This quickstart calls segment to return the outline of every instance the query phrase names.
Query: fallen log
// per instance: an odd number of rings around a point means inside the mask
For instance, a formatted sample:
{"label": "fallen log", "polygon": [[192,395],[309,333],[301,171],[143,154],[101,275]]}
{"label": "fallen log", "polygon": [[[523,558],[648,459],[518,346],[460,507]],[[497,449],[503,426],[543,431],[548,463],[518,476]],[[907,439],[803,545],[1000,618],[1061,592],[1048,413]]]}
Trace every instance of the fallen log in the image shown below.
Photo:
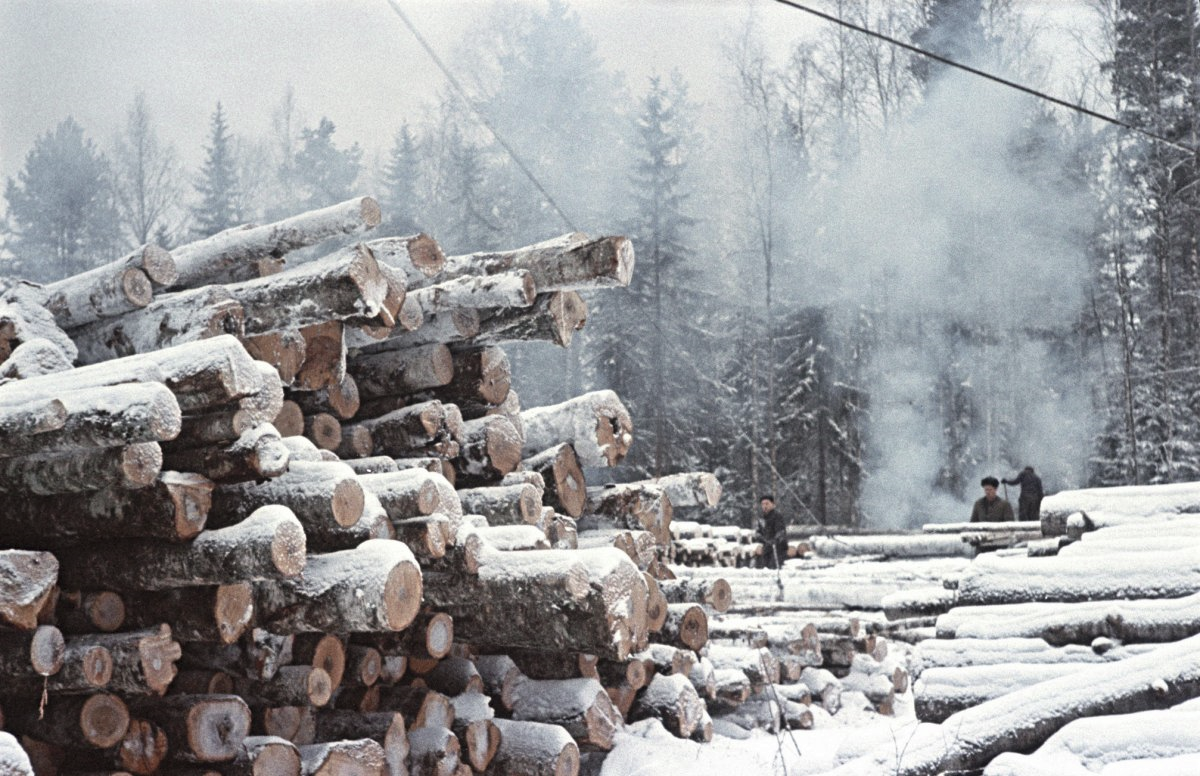
{"label": "fallen log", "polygon": [[673,513],[672,505],[662,488],[648,483],[628,483],[588,488],[585,510],[588,514],[607,518],[620,527],[649,531],[660,545],[668,545],[670,541],[670,524]]}
{"label": "fallen log", "polygon": [[587,499],[585,478],[572,445],[564,443],[525,458],[521,465],[524,470],[539,473],[544,479],[543,503],[574,518],[578,518],[583,512]]}
{"label": "fallen log", "polygon": [[41,495],[90,491],[112,487],[129,490],[145,487],[156,481],[162,466],[162,450],[157,442],[145,442],[121,447],[18,458],[0,459],[0,492],[25,492]]}
{"label": "fallen log", "polygon": [[727,612],[733,601],[733,594],[729,582],[722,578],[708,580],[679,579],[659,581],[658,586],[669,603],[679,604],[686,603],[697,603],[709,606],[716,612],[721,613]]}
{"label": "fallen log", "polygon": [[539,519],[542,508],[540,494],[537,488],[530,484],[521,484],[458,490],[458,495],[464,511],[469,514],[478,514],[486,517],[490,526],[508,526],[531,525]]}
{"label": "fallen log", "polygon": [[703,741],[710,741],[712,733],[711,724],[704,704],[686,675],[674,674],[669,676],[655,675],[635,701],[629,717],[633,721],[654,717],[661,720],[668,731],[681,738],[696,738]]}
{"label": "fallen log", "polygon": [[448,727],[419,727],[409,731],[409,742],[410,750],[408,760],[409,773],[413,776],[455,776],[460,765],[461,745],[458,739]]}
{"label": "fallen log", "polygon": [[539,291],[574,290],[628,286],[634,266],[633,246],[626,237],[606,237],[591,239],[580,233],[573,233],[511,251],[478,253],[447,257],[440,278],[492,275],[517,269],[529,271]]}
{"label": "fallen log", "polygon": [[487,346],[452,351],[452,374],[450,379],[441,385],[433,386],[424,395],[449,403],[465,405],[473,404],[500,405],[506,400],[511,388],[511,364],[505,352],[499,347]]}
{"label": "fallen log", "polygon": [[479,655],[473,660],[484,683],[484,691],[500,709],[506,712],[511,711],[517,684],[525,678],[516,664],[508,655],[498,654],[496,655]]}
{"label": "fallen log", "polygon": [[354,356],[348,360],[347,368],[355,380],[361,397],[365,400],[374,399],[402,394],[412,394],[448,384],[454,378],[454,362],[449,350],[445,345],[436,344],[403,350],[391,350]]}
{"label": "fallen log", "polygon": [[304,567],[305,537],[300,523],[286,507],[272,505],[261,508],[238,524],[222,529],[203,531],[188,544],[171,545],[145,540],[96,543],[59,552],[62,584],[70,588],[128,590],[132,591],[153,590],[209,584],[224,584],[297,575]]}
{"label": "fallen log", "polygon": [[479,319],[474,333],[459,340],[476,346],[504,344],[514,342],[545,341],[565,348],[571,344],[574,332],[581,330],[585,325],[588,311],[586,303],[579,294],[573,291],[555,291],[548,293],[539,293],[529,307],[509,307],[488,312]]}
{"label": "fallen log", "polygon": [[214,482],[229,484],[255,481],[279,477],[289,470],[290,454],[275,426],[269,423],[262,423],[243,433],[236,441],[226,444],[209,445],[181,450],[173,450],[164,454],[164,465],[173,470],[194,472]]}
{"label": "fallen log", "polygon": [[425,314],[448,312],[455,309],[508,308],[515,307],[522,308],[532,306],[537,290],[532,276],[528,271],[517,269],[485,276],[467,276],[445,279],[412,291],[411,295],[417,300]]}
{"label": "fallen log", "polygon": [[187,288],[214,281],[220,282],[225,274],[238,265],[265,258],[278,258],[289,252],[341,234],[352,234],[377,226],[381,219],[378,203],[370,197],[360,197],[319,210],[307,212],[264,226],[243,226],[229,229],[207,238],[175,248],[172,252],[179,274],[176,286]]}
{"label": "fallen log", "polygon": [[304,340],[304,361],[296,375],[292,386],[298,390],[314,391],[339,384],[347,375],[347,357],[344,326],[340,321],[333,320],[302,327],[298,332]]}
{"label": "fallen log", "polygon": [[164,697],[140,699],[133,704],[134,713],[141,718],[154,720],[164,730],[171,745],[171,757],[178,761],[190,763],[218,763],[231,761],[237,758],[244,740],[250,732],[251,716],[250,710],[244,701],[236,695],[169,695]]}
{"label": "fallen log", "polygon": [[615,393],[611,391],[596,391],[556,405],[529,409],[521,413],[525,436],[522,455],[528,457],[560,444],[571,443],[581,466],[588,467],[613,466],[623,459],[632,441],[632,422],[628,412]]}
{"label": "fallen log", "polygon": [[275,736],[247,736],[243,741],[236,758],[228,766],[231,773],[241,776],[256,776],[263,774],[286,776],[299,776],[301,772],[301,759],[296,745],[285,739]]}
{"label": "fallen log", "polygon": [[409,285],[415,285],[436,277],[441,273],[445,262],[445,257],[438,243],[432,238],[424,234],[418,234],[402,237],[388,237],[370,241],[366,244],[381,264],[385,264],[400,271]]}
{"label": "fallen log", "polygon": [[111,317],[146,306],[153,300],[153,290],[155,286],[163,287],[171,285],[178,277],[174,261],[169,252],[154,244],[147,244],[116,260],[84,272],[47,284],[43,289],[46,307],[61,328],[70,329],[104,318]]}
{"label": "fallen log", "polygon": [[521,455],[520,437],[511,422],[505,416],[491,415],[464,423],[463,438],[458,455],[453,461],[456,474],[456,484],[471,486],[494,484],[520,465]]}
{"label": "fallen log", "polygon": [[518,684],[513,700],[512,719],[520,721],[532,721],[558,725],[567,731],[581,747],[607,750],[612,748],[614,734],[623,728],[623,720],[599,681],[593,678],[530,680]]}
{"label": "fallen log", "polygon": [[360,713],[329,709],[323,709],[316,715],[316,738],[321,741],[371,739],[382,746],[386,766],[383,773],[392,776],[404,773],[403,768],[409,750],[405,722],[401,714],[393,712]]}
{"label": "fallen log", "polygon": [[246,632],[253,620],[254,612],[252,587],[247,581],[232,584],[177,588],[165,591],[127,593],[123,596],[124,626],[131,628],[148,628],[153,624],[166,622],[175,638],[185,641],[206,641],[233,644]]}
{"label": "fallen log", "polygon": [[[20,343],[0,365],[0,382],[22,380],[33,377],[66,372],[72,369],[71,360],[58,345],[44,338],[36,338]],[[4,349],[0,345],[0,353]]]}
{"label": "fallen log", "polygon": [[720,499],[722,492],[721,484],[713,474],[704,472],[674,474],[658,478],[652,482],[661,488],[675,507],[703,507],[710,508],[716,506]]}
{"label": "fallen log", "polygon": [[173,637],[170,627],[165,624],[136,632],[109,634],[98,634],[87,637],[92,644],[105,648],[112,658],[112,674],[107,685],[108,689],[126,696],[151,695],[163,695],[177,674],[175,663],[181,658],[181,646]]}
{"label": "fallen log", "polygon": [[697,651],[704,647],[708,640],[707,617],[702,607],[687,603],[682,604],[669,604],[667,617],[655,640],[667,644]]}
{"label": "fallen log", "polygon": [[245,337],[241,340],[251,357],[274,366],[282,383],[289,386],[293,384],[305,360],[306,350],[306,341],[298,330],[275,331],[262,335]]}
{"label": "fallen log", "polygon": [[55,556],[45,552],[14,550],[0,550],[0,626],[31,630],[37,627],[39,614],[53,595],[59,572],[59,563]]}
{"label": "fallen log", "polygon": [[579,769],[579,749],[572,737],[560,726],[538,722],[497,719],[493,721],[500,733],[500,742],[494,757],[485,773],[491,776],[577,776]]}
{"label": "fallen log", "polygon": [[348,375],[337,384],[315,391],[293,391],[288,393],[288,398],[296,402],[306,414],[329,413],[342,420],[347,420],[354,417],[360,408],[360,397],[357,385],[353,378]]}
{"label": "fallen log", "polygon": [[338,462],[327,461],[311,462],[292,459],[286,473],[265,482],[221,485],[214,490],[209,524],[217,528],[235,524],[253,511],[267,505],[282,504],[291,510],[309,535],[334,532],[338,527],[347,528],[355,525],[362,517],[365,504],[362,486],[352,469]]}
{"label": "fallen log", "polygon": [[438,312],[422,310],[423,320],[417,328],[410,330],[403,327],[394,330],[386,339],[357,345],[358,350],[363,353],[372,353],[438,344],[452,344],[472,340],[480,331],[480,316],[478,311],[473,308],[456,307]]}

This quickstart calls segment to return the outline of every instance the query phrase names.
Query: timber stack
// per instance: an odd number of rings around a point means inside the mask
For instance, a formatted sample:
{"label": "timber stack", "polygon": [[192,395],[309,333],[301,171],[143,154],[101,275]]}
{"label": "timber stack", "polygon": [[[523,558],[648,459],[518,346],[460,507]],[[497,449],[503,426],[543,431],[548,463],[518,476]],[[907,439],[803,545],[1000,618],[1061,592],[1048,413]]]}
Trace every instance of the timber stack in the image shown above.
{"label": "timber stack", "polygon": [[[0,759],[23,772],[354,774],[576,774],[582,758],[600,758],[625,722],[655,717],[681,738],[710,739],[718,670],[738,670],[764,688],[778,677],[728,649],[705,656],[708,613],[728,604],[728,591],[673,585],[666,561],[673,507],[715,499],[712,475],[696,473],[606,487],[588,487],[585,470],[618,465],[632,444],[633,420],[615,392],[596,391],[547,407],[521,408],[503,343],[541,340],[566,347],[587,316],[580,290],[627,286],[634,265],[628,239],[572,234],[516,250],[449,257],[426,235],[351,240],[381,223],[377,203],[364,197],[267,225],[239,227],[168,251],[151,244],[84,274],[46,285],[9,283],[0,300],[0,582]],[[309,261],[297,261],[293,252],[333,240],[340,245]]]}

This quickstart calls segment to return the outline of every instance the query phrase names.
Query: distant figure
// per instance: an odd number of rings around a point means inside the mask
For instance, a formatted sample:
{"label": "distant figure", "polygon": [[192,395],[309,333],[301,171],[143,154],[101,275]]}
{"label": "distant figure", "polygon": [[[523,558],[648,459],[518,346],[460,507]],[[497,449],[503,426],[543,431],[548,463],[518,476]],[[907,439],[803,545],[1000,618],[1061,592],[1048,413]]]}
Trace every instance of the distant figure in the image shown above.
{"label": "distant figure", "polygon": [[1033,466],[1026,466],[1021,472],[1012,479],[1003,479],[1004,484],[1020,485],[1019,504],[1019,519],[1023,521],[1038,521],[1040,517],[1040,504],[1044,495],[1042,482],[1035,472]]}
{"label": "distant figure", "polygon": [[982,479],[981,483],[985,495],[974,503],[970,519],[970,523],[983,522],[1002,522],[1014,520],[1014,514],[1010,502],[997,496],[997,489],[1000,483],[995,477],[989,476]]}
{"label": "distant figure", "polygon": [[763,546],[763,561],[767,568],[780,569],[787,556],[787,539],[786,534],[788,522],[785,516],[776,509],[774,496],[770,495],[763,495],[760,500],[762,514],[759,520],[756,535]]}

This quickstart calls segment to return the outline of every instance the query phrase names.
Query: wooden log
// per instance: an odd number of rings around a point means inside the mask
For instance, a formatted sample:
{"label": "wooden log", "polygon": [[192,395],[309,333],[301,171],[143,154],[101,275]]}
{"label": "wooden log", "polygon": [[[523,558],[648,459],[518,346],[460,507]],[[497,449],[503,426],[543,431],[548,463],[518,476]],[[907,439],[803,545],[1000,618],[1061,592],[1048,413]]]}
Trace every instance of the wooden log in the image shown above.
{"label": "wooden log", "polygon": [[[487,552],[475,577],[429,570],[425,574],[425,599],[428,604],[453,616],[459,639],[477,646],[518,647],[545,651],[562,650],[587,653],[622,660],[646,640],[645,604],[646,590],[641,574],[622,552],[609,549],[589,550],[539,550],[511,553]],[[539,633],[533,633],[521,623],[535,620],[543,624]]]}
{"label": "wooden log", "polygon": [[507,418],[495,415],[464,422],[463,442],[458,455],[454,460],[458,483],[469,486],[484,485],[497,482],[520,464],[521,454],[520,438],[515,428]]}
{"label": "wooden log", "polygon": [[454,309],[464,309],[527,307],[533,304],[537,290],[532,276],[528,271],[518,269],[485,276],[468,276],[446,279],[410,292],[426,314],[447,312]]}
{"label": "wooden log", "polygon": [[299,332],[305,343],[305,357],[304,362],[297,373],[293,385],[298,390],[314,391],[340,384],[347,374],[346,348],[343,324],[339,321],[327,321],[300,328]]}
{"label": "wooden log", "polygon": [[660,545],[670,544],[670,524],[673,514],[673,508],[663,489],[647,483],[628,483],[588,488],[585,512],[607,518],[622,527],[649,531]]}
{"label": "wooden log", "polygon": [[520,414],[526,431],[522,455],[528,457],[560,444],[572,443],[580,465],[586,467],[614,466],[624,458],[632,441],[632,421],[627,410],[614,392],[606,390],[589,393],[560,404],[526,410]]}
{"label": "wooden log", "polygon": [[397,327],[386,339],[372,343],[361,345],[361,352],[368,353],[403,349],[438,344],[449,344],[469,341],[480,332],[480,315],[476,309],[459,307],[437,312],[422,310],[424,317],[420,325],[411,331],[403,327]]}
{"label": "wooden log", "polygon": [[372,686],[382,677],[384,670],[384,664],[382,654],[376,648],[360,645],[352,645],[346,649],[346,670],[343,681],[346,686]]}
{"label": "wooden log", "polygon": [[472,345],[498,345],[512,342],[545,341],[563,347],[569,347],[575,333],[585,326],[588,311],[586,303],[579,294],[573,291],[555,291],[548,293],[539,293],[531,306],[503,308],[491,311],[482,316],[477,325],[477,333],[463,340]]}
{"label": "wooden log", "polygon": [[233,266],[263,258],[280,257],[293,250],[310,245],[340,234],[353,234],[377,226],[381,219],[378,203],[370,197],[360,197],[325,208],[304,213],[265,226],[245,226],[229,229],[207,238],[175,248],[172,252],[179,274],[177,285],[187,288],[220,278]]}
{"label": "wooden log", "polygon": [[574,518],[578,518],[583,513],[586,502],[586,482],[572,444],[563,443],[526,458],[522,463],[522,469],[542,474],[545,484],[545,491],[543,495],[543,503]]}
{"label": "wooden log", "polygon": [[400,271],[408,284],[418,284],[438,276],[442,271],[445,261],[445,256],[436,241],[424,234],[417,234],[403,237],[389,237],[368,241],[367,246],[375,255],[378,261]]}
{"label": "wooden log", "polygon": [[686,675],[674,674],[669,676],[655,675],[636,700],[630,714],[631,721],[654,717],[660,719],[668,731],[681,738],[690,738],[699,730],[703,731],[706,713],[704,704]]}
{"label": "wooden log", "polygon": [[246,632],[253,620],[254,611],[252,586],[245,581],[231,584],[179,588],[156,592],[126,593],[124,597],[125,623],[130,628],[145,628],[160,622],[166,622],[176,638],[186,641],[207,641],[233,644]]}
{"label": "wooden log", "polygon": [[440,401],[432,400],[390,410],[378,415],[373,407],[364,408],[365,413],[374,417],[360,424],[370,432],[379,454],[387,454],[391,451],[404,451],[431,445],[449,432],[446,422],[446,408]]}
{"label": "wooden log", "polygon": [[220,763],[235,760],[250,729],[251,719],[250,709],[242,699],[235,695],[170,695],[163,697],[144,698],[134,702],[133,709],[140,718],[152,719],[164,729],[171,744],[171,758],[177,761],[191,763]]}
{"label": "wooden log", "polygon": [[355,416],[360,406],[360,398],[357,385],[353,378],[348,375],[337,384],[317,391],[293,391],[288,394],[288,398],[296,402],[306,414],[329,413],[342,420],[347,420]]}
{"label": "wooden log", "polygon": [[332,634],[310,633],[296,634],[292,649],[292,660],[296,665],[305,664],[324,670],[329,678],[332,689],[340,687],[345,672],[347,655],[345,644],[341,638]]}
{"label": "wooden log", "polygon": [[409,730],[409,750],[408,765],[411,776],[455,776],[460,763],[461,751],[461,744],[451,730],[445,727],[424,727]]}
{"label": "wooden log", "polygon": [[22,733],[45,743],[62,746],[106,749],[119,744],[127,732],[130,721],[129,709],[117,695],[101,693],[88,696],[63,696],[54,698],[40,708],[17,708],[6,722],[13,731]]}
{"label": "wooden log", "polygon": [[422,586],[421,572],[410,550],[401,542],[375,539],[365,542],[356,549],[308,557],[305,573],[299,579],[264,582],[256,585],[256,606],[259,621],[272,629],[283,629],[287,632],[312,632],[319,631],[339,633],[382,630],[402,630],[412,622],[420,606]]}
{"label": "wooden log", "polygon": [[716,669],[711,660],[705,656],[696,661],[692,669],[687,675],[699,695],[707,702],[717,698]]}
{"label": "wooden log", "polygon": [[441,477],[420,469],[406,469],[406,470],[376,474],[358,475],[358,480],[364,488],[376,496],[380,501],[391,520],[396,521],[433,514],[441,504],[438,484],[435,479]]}
{"label": "wooden log", "polygon": [[76,634],[83,633],[112,632],[121,628],[125,622],[127,614],[122,596],[112,591],[59,591],[54,603],[55,607],[53,618],[55,624],[66,633]]}
{"label": "wooden log", "polygon": [[240,776],[301,776],[301,764],[300,755],[294,743],[277,736],[246,736],[243,741],[236,758],[228,767],[228,772]]}
{"label": "wooden log", "polygon": [[104,648],[111,654],[113,667],[112,674],[107,686],[111,690],[127,696],[131,695],[164,694],[178,672],[175,665],[182,653],[180,644],[173,639],[170,627],[165,625],[129,633],[99,634],[87,637],[94,644]]}
{"label": "wooden log", "polygon": [[289,400],[285,400],[280,412],[272,422],[281,435],[285,439],[302,436],[304,425],[304,416],[298,404]]}
{"label": "wooden log", "polygon": [[405,721],[403,715],[395,712],[360,713],[329,709],[323,709],[316,715],[316,738],[321,741],[370,739],[381,745],[384,753],[385,767],[383,773],[389,776],[401,776],[409,750]]}
{"label": "wooden log", "polygon": [[596,669],[598,677],[605,687],[610,687],[623,684],[634,691],[638,690],[645,686],[651,674],[647,671],[645,662],[636,656],[624,661],[616,661],[602,660],[597,662]]}
{"label": "wooden log", "polygon": [[[1200,635],[1115,663],[1090,666],[1072,674],[1033,685],[951,715],[941,724],[916,729],[901,753],[889,745],[877,749],[830,772],[839,776],[886,772],[906,776],[944,771],[981,768],[1002,752],[1035,750],[1046,738],[1074,719],[1102,714],[1122,714],[1156,708],[1165,708],[1200,694]],[[1102,694],[1094,690],[1103,686]]]}
{"label": "wooden log", "polygon": [[[51,374],[67,372],[72,368],[71,360],[57,344],[45,338],[35,338],[26,341],[17,346],[0,365],[0,381],[13,381]],[[0,346],[1,353],[4,346]]]}
{"label": "wooden log", "polygon": [[297,706],[308,705],[316,707],[324,706],[330,701],[334,688],[328,673],[321,668],[308,665],[289,665],[279,668],[275,675],[268,680],[258,680],[242,678],[235,678],[235,690],[238,695],[251,699],[257,705],[263,704],[274,706]]}
{"label": "wooden log", "polygon": [[666,580],[659,582],[659,586],[669,603],[699,603],[709,606],[715,611],[721,613],[727,612],[733,601],[732,589],[728,581],[722,578],[705,580],[689,579]]}
{"label": "wooden log", "polygon": [[0,457],[10,457],[69,452],[88,447],[112,447],[142,442],[171,440],[180,433],[181,413],[175,398],[166,387],[157,383],[93,389],[86,392],[71,392],[58,394],[67,413],[63,426],[50,431],[16,437],[0,437],[3,447]]}
{"label": "wooden log", "polygon": [[454,360],[445,345],[435,344],[410,349],[358,355],[349,360],[347,367],[357,383],[362,399],[373,399],[401,394],[409,394],[445,385],[455,377]]}
{"label": "wooden log", "polygon": [[583,653],[551,652],[516,649],[512,649],[507,652],[513,659],[524,676],[538,680],[588,678],[599,680],[598,664],[600,660],[594,655]]}
{"label": "wooden log", "polygon": [[234,442],[170,451],[164,454],[164,464],[172,470],[194,472],[212,481],[227,484],[239,483],[279,477],[288,470],[290,457],[288,449],[283,443],[279,431],[271,423],[262,423],[245,432]]}
{"label": "wooden log", "polygon": [[419,728],[448,728],[453,724],[454,712],[449,698],[417,683],[407,686],[400,685],[382,688],[380,692],[380,705],[383,709],[401,713],[407,721],[410,732]]}
{"label": "wooden log", "polygon": [[0,550],[0,626],[31,630],[37,627],[39,614],[53,594],[59,571],[59,563],[55,556],[45,552],[14,550]]}
{"label": "wooden log", "polygon": [[65,659],[65,640],[58,628],[48,625],[41,625],[27,631],[0,631],[0,673],[14,681],[21,681],[27,684],[30,679],[39,681],[62,671]]}
{"label": "wooden log", "polygon": [[752,648],[718,645],[709,645],[708,656],[715,669],[732,669],[741,671],[756,688],[779,683],[781,677],[779,659],[767,648]]}
{"label": "wooden log", "polygon": [[623,728],[623,720],[599,681],[593,678],[528,680],[517,686],[512,713],[513,719],[560,725],[583,747],[607,750],[612,748],[614,734]]}
{"label": "wooden log", "polygon": [[64,562],[62,582],[69,587],[141,591],[210,584],[228,584],[250,580],[294,576],[304,568],[305,537],[301,524],[287,507],[269,505],[256,511],[240,523],[223,529],[203,531],[187,545],[168,545],[148,540],[101,543],[62,551],[59,558]]}
{"label": "wooden log", "polygon": [[270,680],[282,666],[290,663],[292,659],[292,647],[295,638],[294,634],[281,635],[272,633],[260,628],[254,628],[235,643],[227,644],[216,642],[184,642],[181,664],[185,669],[224,672],[253,679]]}
{"label": "wooden log", "polygon": [[633,245],[627,238],[618,236],[593,239],[579,233],[573,233],[511,251],[478,253],[447,257],[441,278],[493,275],[518,269],[529,270],[539,291],[572,290],[627,286],[631,279],[634,265]]}
{"label": "wooden log", "polygon": [[551,544],[542,530],[534,525],[507,525],[494,527],[472,528],[473,532],[481,537],[488,546],[497,550],[506,551],[535,550],[552,549]]}
{"label": "wooden log", "polygon": [[221,485],[213,492],[213,505],[209,524],[218,527],[235,524],[253,511],[266,505],[277,504],[285,505],[294,513],[309,536],[328,534],[339,527],[347,528],[355,525],[362,516],[365,503],[362,487],[352,469],[338,462],[314,462],[291,460],[287,473],[266,482]]}
{"label": "wooden log", "polygon": [[[320,413],[304,417],[304,436],[309,439],[320,449],[335,451],[344,448],[344,442],[341,423],[332,415],[327,413]],[[351,439],[349,449],[354,451],[358,456],[368,454],[372,451],[369,436],[365,451],[359,448],[360,440]]]}
{"label": "wooden log", "polygon": [[449,655],[454,643],[454,620],[446,613],[426,610],[417,614],[406,629],[398,633],[362,635],[355,635],[356,642],[372,646],[389,655],[401,654],[413,658],[418,658],[435,662]]}
{"label": "wooden log", "polygon": [[266,333],[261,335],[244,337],[242,341],[248,353],[255,359],[272,365],[277,371],[280,381],[285,385],[292,386],[305,360],[306,342],[298,330],[287,330]]}
{"label": "wooden log", "polygon": [[524,484],[459,490],[458,495],[465,512],[483,515],[491,526],[512,525],[532,525],[541,515],[541,500],[539,490],[532,485]]}
{"label": "wooden log", "polygon": [[243,335],[243,310],[236,300],[222,287],[210,286],[192,291],[161,295],[144,308],[113,318],[108,318],[85,325],[72,331],[72,338],[79,350],[78,363],[93,364],[121,357],[140,354],[227,334]]}
{"label": "wooden log", "polygon": [[669,604],[667,617],[656,639],[666,644],[698,651],[708,642],[708,619],[702,607],[685,603],[683,604]]}
{"label": "wooden log", "polygon": [[466,752],[466,763],[477,772],[484,772],[494,757],[500,742],[500,732],[494,721],[494,714],[487,696],[477,691],[463,693],[451,698],[454,712],[454,719],[452,728]]}
{"label": "wooden log", "polygon": [[485,773],[491,776],[576,776],[579,772],[579,749],[572,737],[560,726],[538,722],[497,719],[493,721],[500,733],[500,743],[492,760]]}
{"label": "wooden log", "polygon": [[7,440],[61,429],[67,423],[68,411],[62,400],[55,398],[42,397],[27,400],[17,404],[0,407],[0,437]]}
{"label": "wooden log", "polygon": [[517,684],[523,680],[523,675],[513,660],[506,655],[480,655],[473,660],[484,682],[484,691],[500,709],[507,712],[511,710]]}
{"label": "wooden log", "polygon": [[178,672],[168,689],[169,694],[232,694],[234,690],[234,676],[224,671],[199,669],[185,669]]}
{"label": "wooden log", "polygon": [[246,334],[259,335],[274,331],[287,331],[332,320],[344,320],[357,317],[369,318],[378,315],[383,306],[388,287],[370,250],[360,243],[275,275],[226,286],[228,290],[244,309]]}
{"label": "wooden log", "polygon": [[154,286],[165,287],[174,283],[178,276],[174,261],[170,253],[157,245],[147,244],[116,260],[76,275],[48,284],[44,287],[45,305],[61,328],[70,329],[103,318],[115,316],[146,306],[153,298]]}
{"label": "wooden log", "polygon": [[1083,663],[1062,662],[1030,663],[1011,662],[976,666],[930,667],[923,671],[913,686],[913,701],[917,718],[924,722],[943,722],[952,714],[1027,687],[1056,678],[1076,673],[1094,663],[1090,661]]}
{"label": "wooden log", "polygon": [[689,675],[695,665],[696,659],[696,653],[689,649],[676,647],[665,644],[649,644],[647,648],[637,653],[633,657],[642,662],[648,676],[656,673]]}
{"label": "wooden log", "polygon": [[452,351],[452,374],[449,380],[426,391],[424,395],[441,400],[446,403],[499,405],[505,401],[511,388],[511,364],[505,352],[500,347],[488,346]]}
{"label": "wooden log", "polygon": [[664,490],[673,505],[677,507],[703,507],[710,508],[716,506],[720,499],[722,492],[721,485],[713,474],[706,472],[694,472],[669,475],[655,479],[654,483]]}
{"label": "wooden log", "polygon": [[359,475],[387,473],[393,473],[401,470],[394,459],[385,455],[378,455],[359,458],[343,458],[342,462],[349,466]]}
{"label": "wooden log", "polygon": [[111,487],[132,490],[148,486],[156,481],[162,466],[162,450],[157,442],[145,442],[122,447],[87,450],[41,456],[0,459],[0,492],[26,492],[42,495],[83,492]]}
{"label": "wooden log", "polygon": [[290,707],[263,707],[253,710],[253,729],[261,734],[281,738],[295,745],[305,745],[313,743],[315,739],[317,710],[311,706],[294,706]]}
{"label": "wooden log", "polygon": [[464,693],[482,694],[483,690],[483,680],[473,661],[466,658],[450,656],[440,660],[433,670],[423,675],[423,679],[430,688],[442,694],[452,698]]}

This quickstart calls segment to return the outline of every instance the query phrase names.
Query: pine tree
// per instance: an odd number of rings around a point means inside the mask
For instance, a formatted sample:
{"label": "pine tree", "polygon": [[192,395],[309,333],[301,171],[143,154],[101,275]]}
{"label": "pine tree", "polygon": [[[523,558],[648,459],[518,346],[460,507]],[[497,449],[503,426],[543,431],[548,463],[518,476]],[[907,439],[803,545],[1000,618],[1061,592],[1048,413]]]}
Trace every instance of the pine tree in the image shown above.
{"label": "pine tree", "polygon": [[420,162],[418,144],[406,122],[396,134],[382,178],[381,202],[385,215],[383,228],[389,233],[399,235],[415,233],[421,231],[418,218],[419,206],[418,181],[420,172]]}
{"label": "pine tree", "polygon": [[16,179],[8,178],[5,191],[12,231],[6,247],[13,254],[15,273],[33,280],[44,281],[62,278],[115,258],[120,248],[118,217],[112,194],[111,172],[108,161],[73,119],[69,117],[37,139]]}
{"label": "pine tree", "polygon": [[236,172],[233,144],[222,105],[218,102],[211,119],[209,144],[206,148],[206,158],[201,170],[200,178],[195,187],[201,198],[200,204],[192,209],[193,231],[197,237],[210,236],[240,223],[241,215],[240,208],[241,192]]}
{"label": "pine tree", "polygon": [[307,128],[301,131],[301,146],[295,158],[295,175],[305,199],[304,206],[310,209],[323,207],[347,200],[355,194],[354,186],[360,173],[362,150],[356,142],[346,149],[338,149],[333,142],[333,135],[336,129],[334,122],[323,116],[315,129]]}
{"label": "pine tree", "polygon": [[444,177],[445,201],[449,209],[445,249],[452,252],[470,252],[496,247],[496,239],[499,229],[493,219],[486,189],[486,169],[481,149],[464,138],[457,125],[450,128],[447,151],[446,169]]}

